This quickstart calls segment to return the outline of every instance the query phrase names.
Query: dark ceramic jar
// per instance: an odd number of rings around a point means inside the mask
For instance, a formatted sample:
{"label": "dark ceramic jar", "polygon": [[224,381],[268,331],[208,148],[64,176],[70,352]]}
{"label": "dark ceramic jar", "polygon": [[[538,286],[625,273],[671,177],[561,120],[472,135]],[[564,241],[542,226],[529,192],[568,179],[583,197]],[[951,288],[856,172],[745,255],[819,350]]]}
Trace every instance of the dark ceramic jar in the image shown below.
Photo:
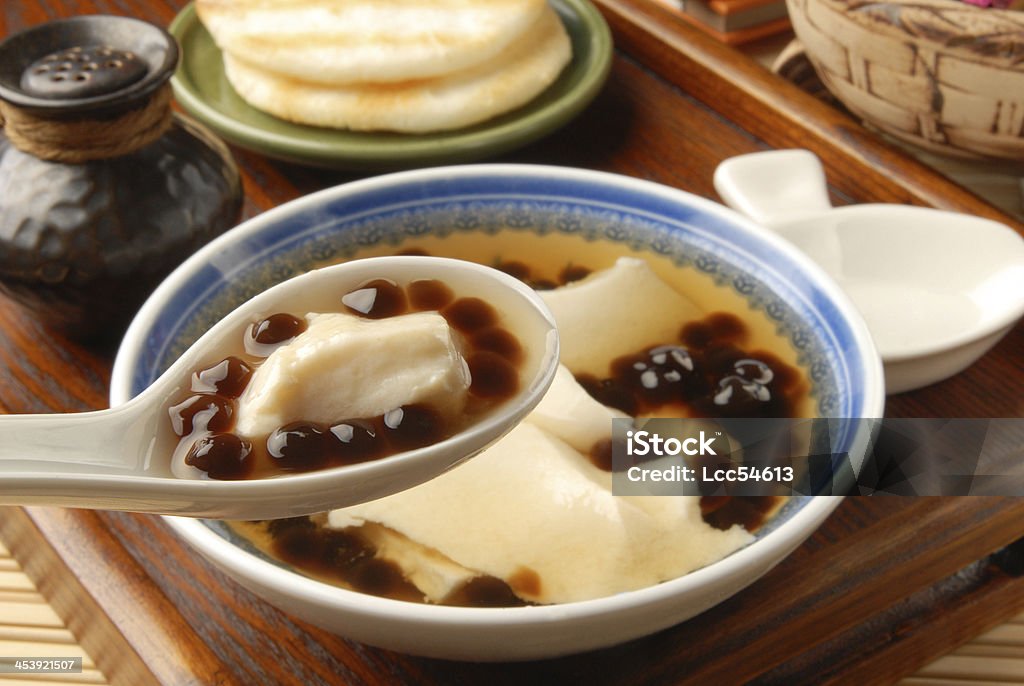
{"label": "dark ceramic jar", "polygon": [[193,251],[237,222],[243,197],[238,172],[225,145],[198,124],[170,110],[169,80],[178,62],[178,45],[166,31],[145,22],[123,17],[85,16],[37,26],[0,43],[0,110],[7,121],[0,135],[0,289],[48,323],[76,337],[119,333],[154,286]]}

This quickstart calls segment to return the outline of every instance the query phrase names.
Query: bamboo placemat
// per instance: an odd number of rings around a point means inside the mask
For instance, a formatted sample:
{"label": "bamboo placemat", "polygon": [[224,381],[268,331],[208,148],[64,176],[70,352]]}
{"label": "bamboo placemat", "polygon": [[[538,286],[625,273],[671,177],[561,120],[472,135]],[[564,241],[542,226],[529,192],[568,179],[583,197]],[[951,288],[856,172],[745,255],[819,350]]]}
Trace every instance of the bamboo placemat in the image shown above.
{"label": "bamboo placemat", "polygon": [[1024,614],[983,634],[945,656],[922,668],[917,674],[899,681],[899,686],[1004,686],[1024,684]]}
{"label": "bamboo placemat", "polygon": [[[108,683],[91,658],[82,648],[5,547],[0,542],[0,656],[23,657],[83,657],[83,671],[79,674],[38,674],[26,675],[0,674],[0,686],[72,686],[80,684],[103,685]],[[921,669],[918,673],[899,682],[898,686],[1013,686],[1024,684],[1024,613],[1014,619],[979,636],[969,643]]]}
{"label": "bamboo placemat", "polygon": [[106,678],[96,667],[92,659],[78,644],[77,640],[39,592],[4,545],[0,542],[0,656],[15,657],[82,657],[83,668],[80,674],[0,674],[0,683],[4,686],[67,686],[83,684],[107,684]]}

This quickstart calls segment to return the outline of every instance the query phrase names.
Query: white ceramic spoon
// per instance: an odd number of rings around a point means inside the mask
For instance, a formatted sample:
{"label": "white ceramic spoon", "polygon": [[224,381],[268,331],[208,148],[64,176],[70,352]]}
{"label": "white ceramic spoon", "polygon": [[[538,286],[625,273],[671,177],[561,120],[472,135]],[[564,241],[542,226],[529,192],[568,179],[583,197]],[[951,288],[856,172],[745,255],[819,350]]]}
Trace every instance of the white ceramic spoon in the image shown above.
{"label": "white ceramic spoon", "polygon": [[713,181],[725,203],[794,243],[833,276],[862,313],[883,360],[888,394],[911,390],[948,378],[966,368],[992,347],[1024,313],[1024,239],[1004,224],[972,216],[926,208],[889,204],[865,204],[833,208],[829,202],[824,171],[818,158],[807,150],[781,150],[738,156],[720,163]]}
{"label": "white ceramic spoon", "polygon": [[[262,519],[309,514],[378,498],[419,484],[477,453],[508,431],[536,405],[552,381],[558,360],[558,341],[553,317],[535,292],[517,280],[494,269],[459,260],[409,256],[365,259],[316,270],[281,283],[243,304],[210,329],[146,390],[130,401],[113,409],[77,414],[0,416],[0,503],[52,505],[234,519]],[[226,481],[175,478],[171,473],[171,453],[159,454],[154,442],[160,422],[168,423],[167,406],[187,388],[192,370],[223,360],[225,343],[239,339],[250,323],[275,312],[338,311],[342,295],[375,278],[390,278],[401,283],[421,278],[440,279],[458,293],[470,293],[493,304],[513,327],[526,353],[522,390],[481,421],[437,444],[374,461],[320,471],[256,480]]]}

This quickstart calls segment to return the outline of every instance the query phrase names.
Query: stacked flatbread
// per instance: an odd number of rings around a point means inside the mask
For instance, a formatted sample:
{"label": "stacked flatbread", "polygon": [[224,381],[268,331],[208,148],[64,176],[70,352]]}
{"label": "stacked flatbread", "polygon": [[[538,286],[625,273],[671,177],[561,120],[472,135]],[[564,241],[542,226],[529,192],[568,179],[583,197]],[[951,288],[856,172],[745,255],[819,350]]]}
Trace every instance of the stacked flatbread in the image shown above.
{"label": "stacked flatbread", "polygon": [[197,0],[198,15],[223,52],[226,74],[232,86],[250,105],[281,118],[303,124],[357,130],[384,130],[415,133],[453,129],[476,124],[527,103],[554,81],[571,58],[571,44],[562,22],[545,0]]}

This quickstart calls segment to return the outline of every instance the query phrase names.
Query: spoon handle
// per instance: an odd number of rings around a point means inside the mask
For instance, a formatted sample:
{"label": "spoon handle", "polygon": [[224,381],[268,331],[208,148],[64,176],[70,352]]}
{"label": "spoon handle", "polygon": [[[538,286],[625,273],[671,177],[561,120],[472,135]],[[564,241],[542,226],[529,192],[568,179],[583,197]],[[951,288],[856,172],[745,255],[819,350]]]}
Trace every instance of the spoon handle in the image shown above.
{"label": "spoon handle", "polygon": [[824,170],[819,158],[808,150],[793,149],[752,153],[729,158],[720,164],[714,173],[714,186],[726,205],[744,214],[767,228],[772,229],[800,218],[815,215],[831,209]]}
{"label": "spoon handle", "polygon": [[138,474],[147,467],[149,443],[153,434],[150,420],[137,410],[135,404],[130,403],[117,408],[83,413],[24,415],[0,415],[0,494],[11,487],[10,481],[15,475],[24,476],[54,477],[90,474]]}

